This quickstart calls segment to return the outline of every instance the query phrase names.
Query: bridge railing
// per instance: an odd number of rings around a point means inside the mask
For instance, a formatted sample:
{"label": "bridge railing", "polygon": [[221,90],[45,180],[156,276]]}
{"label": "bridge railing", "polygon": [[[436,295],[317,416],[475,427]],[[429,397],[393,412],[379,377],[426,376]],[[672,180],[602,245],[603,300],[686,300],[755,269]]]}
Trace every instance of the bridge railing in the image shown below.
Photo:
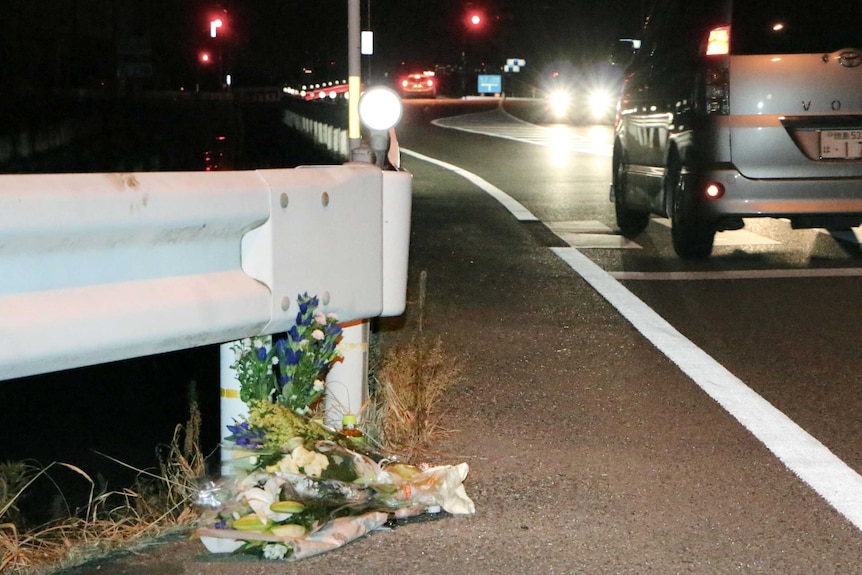
{"label": "bridge railing", "polygon": [[229,172],[190,172],[18,175],[0,175],[0,379],[10,379],[289,330],[296,316],[296,294],[307,292],[320,297],[327,311],[336,312],[343,321],[398,315],[404,311],[412,176],[405,172],[384,172],[373,166],[353,163],[340,166]]}

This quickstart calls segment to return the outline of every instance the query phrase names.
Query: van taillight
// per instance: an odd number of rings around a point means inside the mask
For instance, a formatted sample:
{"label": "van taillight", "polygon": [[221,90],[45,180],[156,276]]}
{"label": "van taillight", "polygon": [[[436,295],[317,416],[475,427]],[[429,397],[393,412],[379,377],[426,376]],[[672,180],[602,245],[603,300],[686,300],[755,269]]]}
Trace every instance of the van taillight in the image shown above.
{"label": "van taillight", "polygon": [[724,186],[720,183],[710,182],[705,185],[704,190],[704,194],[707,199],[719,199],[724,196],[725,190]]}
{"label": "van taillight", "polygon": [[725,55],[729,54],[730,36],[730,26],[722,26],[710,30],[707,42],[706,55],[709,56]]}
{"label": "van taillight", "polygon": [[729,91],[728,74],[726,59],[720,57],[729,55],[730,38],[730,26],[722,26],[710,30],[705,51],[708,63],[705,79],[705,109],[708,114],[715,114],[728,115],[730,110],[729,99]]}

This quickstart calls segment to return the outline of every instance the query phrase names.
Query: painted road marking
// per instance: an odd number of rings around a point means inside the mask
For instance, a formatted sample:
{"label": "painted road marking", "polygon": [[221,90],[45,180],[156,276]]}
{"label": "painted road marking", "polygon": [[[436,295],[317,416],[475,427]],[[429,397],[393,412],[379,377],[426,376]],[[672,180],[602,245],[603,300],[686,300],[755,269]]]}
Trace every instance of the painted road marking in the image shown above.
{"label": "painted road marking", "polygon": [[862,268],[823,268],[821,269],[783,269],[761,270],[739,270],[696,272],[639,272],[631,271],[607,272],[614,278],[621,281],[640,280],[660,281],[667,280],[679,281],[696,280],[766,279],[809,278],[836,277],[857,277],[862,276]]}
{"label": "painted road marking", "polygon": [[607,234],[614,233],[612,229],[598,220],[567,220],[563,221],[555,221],[545,222],[550,229],[564,233],[580,233]]}
{"label": "painted road marking", "polygon": [[558,150],[608,157],[612,157],[612,143],[596,141],[575,133],[567,126],[541,126],[524,121],[498,109],[494,111],[474,113],[451,117],[435,119],[431,123],[439,127],[492,137],[511,140],[532,145],[552,147]]}
{"label": "painted road marking", "polygon": [[653,310],[592,261],[574,248],[550,248],[554,252],[616,308],[627,320],[710,396],[741,423],[793,472],[854,525],[862,531],[862,477],[818,441],[680,333]]}
{"label": "painted road marking", "polygon": [[[530,123],[513,116],[501,109],[491,111],[474,113],[436,119],[431,122],[438,127],[515,141],[532,145],[539,145],[566,151],[612,157],[613,143],[599,142],[571,132],[564,126],[542,126]],[[780,241],[743,229],[718,232],[715,237],[714,246],[727,247],[751,245],[778,245]],[[629,240],[597,236],[589,237],[573,237],[567,234],[560,238],[574,247],[585,249],[624,249],[641,248],[638,244]],[[820,232],[850,243],[862,244],[862,227],[844,231],[834,231],[820,230]],[[670,220],[666,218],[651,218],[656,222],[669,228]]]}
{"label": "painted road marking", "polygon": [[[733,230],[717,232],[715,236],[714,245],[719,246],[763,245],[769,245],[780,244],[781,242],[744,229]],[[667,228],[671,228],[671,221],[667,218],[660,218],[656,217],[651,220]]]}
{"label": "painted road marking", "polygon": [[[684,336],[663,318],[628,290],[621,283],[575,248],[549,248],[566,263],[624,316],[637,330],[758,439],[787,467],[857,528],[862,531],[862,477],[826,447]],[[402,149],[407,154],[453,171],[474,183],[500,201],[512,212],[512,202],[532,218],[526,218],[524,212],[518,219],[522,221],[539,221],[529,211],[505,193],[471,172],[411,151]]]}
{"label": "painted road marking", "polygon": [[400,153],[405,154],[438,166],[453,172],[463,177],[496,199],[520,221],[539,221],[526,207],[503,191],[486,180],[475,174],[452,164],[403,148],[401,148]]}
{"label": "painted road marking", "polygon": [[585,220],[581,221],[566,221],[544,222],[547,227],[561,239],[573,247],[584,249],[592,248],[619,249],[641,249],[640,245],[617,233],[607,226],[596,220]]}

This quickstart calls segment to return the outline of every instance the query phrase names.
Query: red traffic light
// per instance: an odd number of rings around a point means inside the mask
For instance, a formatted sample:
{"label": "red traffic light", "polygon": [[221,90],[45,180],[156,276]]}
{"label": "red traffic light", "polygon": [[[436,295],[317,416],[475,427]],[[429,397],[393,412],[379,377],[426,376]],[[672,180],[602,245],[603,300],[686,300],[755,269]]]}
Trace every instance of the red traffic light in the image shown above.
{"label": "red traffic light", "polygon": [[210,38],[215,38],[223,36],[228,32],[227,28],[228,24],[227,17],[228,14],[226,9],[222,9],[209,12],[206,17],[207,26]]}
{"label": "red traffic light", "polygon": [[210,54],[207,52],[200,52],[199,55],[199,61],[203,64],[207,64],[210,62],[211,58]]}
{"label": "red traffic light", "polygon": [[473,10],[468,13],[466,19],[466,24],[468,28],[473,29],[479,29],[484,26],[485,21],[485,17],[483,12],[477,10]]}

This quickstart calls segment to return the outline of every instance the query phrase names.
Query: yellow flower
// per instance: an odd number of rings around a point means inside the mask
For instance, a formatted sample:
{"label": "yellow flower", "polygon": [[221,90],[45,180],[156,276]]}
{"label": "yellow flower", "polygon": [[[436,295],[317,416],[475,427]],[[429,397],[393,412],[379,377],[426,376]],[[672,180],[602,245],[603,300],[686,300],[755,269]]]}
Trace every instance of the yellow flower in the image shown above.
{"label": "yellow flower", "polygon": [[302,446],[298,446],[292,451],[291,456],[297,467],[305,474],[311,477],[319,477],[328,466],[329,462],[326,456],[320,453],[308,450]]}

